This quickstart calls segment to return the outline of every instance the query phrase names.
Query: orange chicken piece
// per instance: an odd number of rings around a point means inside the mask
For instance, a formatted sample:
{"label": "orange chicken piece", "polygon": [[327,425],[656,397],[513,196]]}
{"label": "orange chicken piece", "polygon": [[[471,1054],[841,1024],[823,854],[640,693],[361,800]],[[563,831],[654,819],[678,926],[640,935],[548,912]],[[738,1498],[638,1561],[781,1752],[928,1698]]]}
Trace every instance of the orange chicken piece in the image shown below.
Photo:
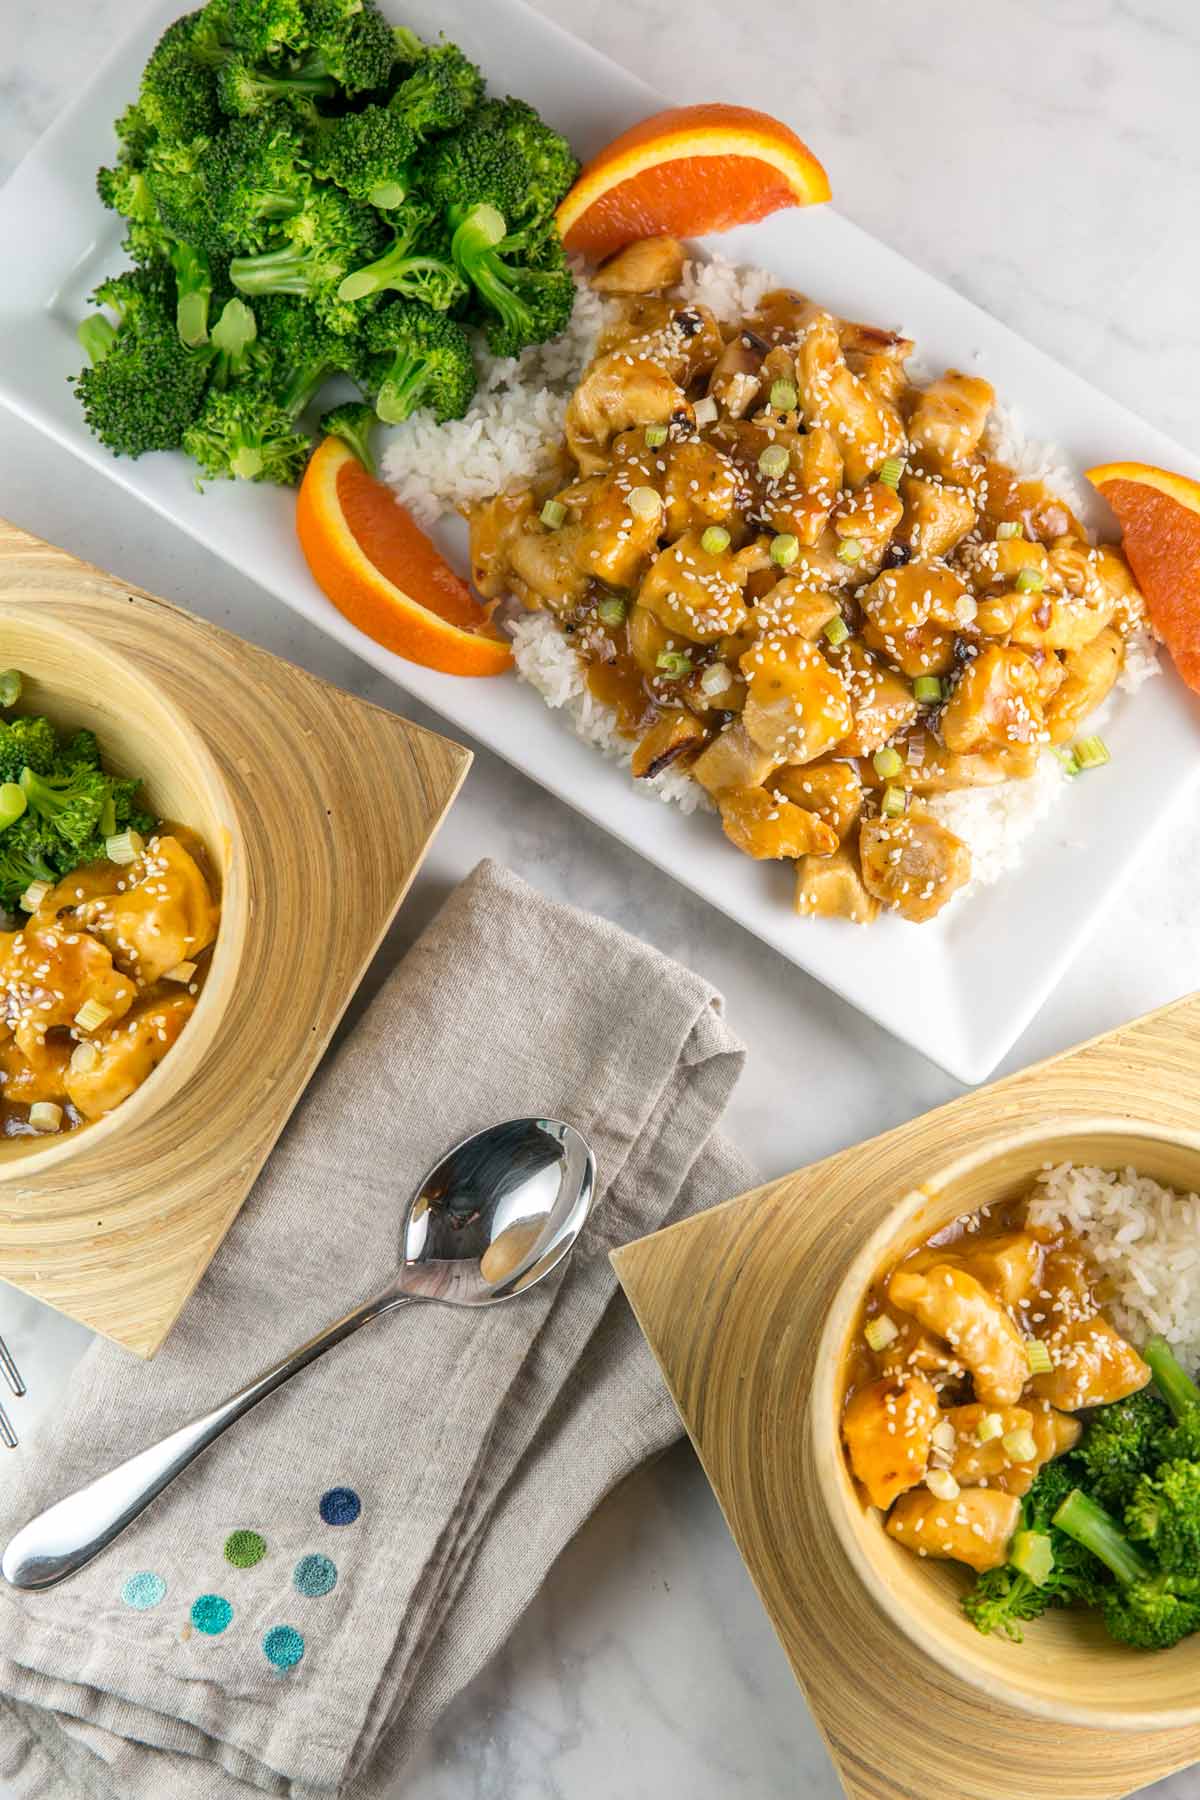
{"label": "orange chicken piece", "polygon": [[885,1377],[855,1391],[846,1405],[842,1425],[853,1472],[866,1490],[871,1503],[886,1512],[896,1498],[922,1480],[928,1465],[932,1435],[939,1416],[936,1392],[922,1376],[913,1374],[902,1377]]}

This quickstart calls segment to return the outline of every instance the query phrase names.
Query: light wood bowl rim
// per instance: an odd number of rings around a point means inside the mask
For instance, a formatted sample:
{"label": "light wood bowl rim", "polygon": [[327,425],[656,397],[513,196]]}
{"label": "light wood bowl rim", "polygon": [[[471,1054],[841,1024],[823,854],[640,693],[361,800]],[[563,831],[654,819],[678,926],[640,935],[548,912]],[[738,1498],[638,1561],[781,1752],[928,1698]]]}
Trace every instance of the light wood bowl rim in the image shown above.
{"label": "light wood bowl rim", "polygon": [[154,706],[170,718],[199,775],[213,797],[226,842],[221,860],[221,920],[207,977],[194,1012],[178,1042],[135,1092],[112,1112],[93,1123],[62,1136],[48,1138],[45,1146],[9,1160],[0,1158],[0,1189],[88,1154],[144,1123],[186,1085],[213,1044],[235,987],[250,921],[245,848],[240,820],[227,783],[201,734],[159,684],[121,652],[56,619],[34,616],[18,604],[7,601],[0,604],[0,614],[17,618],[23,631],[67,642],[81,659],[117,670],[130,689],[148,695]]}
{"label": "light wood bowl rim", "polygon": [[1200,1694],[1193,1704],[1115,1713],[1101,1704],[1090,1706],[1041,1696],[998,1675],[986,1675],[937,1636],[919,1633],[913,1616],[886,1583],[866,1581],[859,1531],[865,1508],[852,1487],[840,1442],[841,1374],[846,1346],[870,1282],[896,1249],[914,1246],[935,1226],[921,1215],[937,1213],[941,1195],[964,1177],[1005,1152],[1061,1138],[1104,1135],[1148,1139],[1200,1153],[1200,1132],[1158,1124],[1141,1116],[1061,1113],[1049,1116],[1019,1132],[1008,1131],[948,1163],[899,1200],[854,1256],[834,1295],[817,1348],[810,1420],[810,1445],[817,1489],[849,1564],[870,1595],[914,1647],[991,1701],[1055,1724],[1125,1732],[1169,1730],[1200,1724]]}

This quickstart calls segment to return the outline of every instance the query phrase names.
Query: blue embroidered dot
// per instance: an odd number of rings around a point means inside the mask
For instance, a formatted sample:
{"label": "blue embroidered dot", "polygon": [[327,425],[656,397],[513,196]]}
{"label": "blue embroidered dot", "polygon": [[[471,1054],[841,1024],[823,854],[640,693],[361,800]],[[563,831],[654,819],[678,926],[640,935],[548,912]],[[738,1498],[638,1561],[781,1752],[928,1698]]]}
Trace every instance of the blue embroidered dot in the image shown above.
{"label": "blue embroidered dot", "polygon": [[351,1524],[357,1520],[361,1511],[361,1500],[353,1488],[337,1487],[329,1490],[322,1496],[319,1504],[320,1516],[325,1523],[331,1526],[342,1526]]}
{"label": "blue embroidered dot", "polygon": [[318,1597],[329,1593],[335,1587],[338,1577],[336,1566],[329,1557],[319,1554],[310,1554],[299,1561],[295,1568],[293,1577],[294,1585],[298,1592],[309,1597]]}
{"label": "blue embroidered dot", "polygon": [[214,1594],[206,1594],[196,1600],[191,1609],[191,1620],[196,1629],[207,1635],[217,1635],[224,1631],[232,1619],[234,1609],[224,1597]]}
{"label": "blue embroidered dot", "polygon": [[122,1587],[121,1596],[125,1604],[137,1610],[147,1610],[160,1603],[167,1591],[166,1581],[155,1572],[143,1571],[130,1576]]}
{"label": "blue embroidered dot", "polygon": [[288,1669],[298,1664],[304,1655],[305,1648],[303,1636],[291,1626],[274,1626],[263,1637],[262,1648],[269,1662],[278,1669]]}

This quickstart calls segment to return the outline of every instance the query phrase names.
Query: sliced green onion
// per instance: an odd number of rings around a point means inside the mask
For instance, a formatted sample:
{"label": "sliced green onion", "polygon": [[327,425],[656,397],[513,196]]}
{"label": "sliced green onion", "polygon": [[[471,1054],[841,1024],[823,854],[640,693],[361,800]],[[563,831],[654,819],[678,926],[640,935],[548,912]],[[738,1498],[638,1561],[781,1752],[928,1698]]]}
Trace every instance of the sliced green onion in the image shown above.
{"label": "sliced green onion", "polygon": [[111,1010],[93,998],[87,1000],[74,1017],[74,1024],[81,1030],[88,1032],[94,1031],[104,1024],[110,1016]]}
{"label": "sliced green onion", "polygon": [[27,799],[24,789],[17,783],[7,782],[0,785],[0,831],[4,830],[22,816],[27,808]]}
{"label": "sliced green onion", "polygon": [[719,416],[719,410],[717,402],[712,396],[706,396],[695,403],[693,410],[694,419],[697,426],[707,426],[715,423]]}
{"label": "sliced green onion", "polygon": [[786,412],[796,408],[798,398],[797,389],[793,383],[785,379],[780,379],[773,382],[769,397],[771,407],[776,410]]}
{"label": "sliced green onion", "polygon": [[939,704],[943,696],[942,683],[938,677],[926,675],[915,678],[913,689],[914,695],[918,702],[929,704]]}
{"label": "sliced green onion", "polygon": [[998,524],[996,531],[996,539],[1000,541],[1016,539],[1022,539],[1024,535],[1023,525],[1018,521],[1005,521]]}
{"label": "sliced green onion", "polygon": [[700,678],[700,688],[707,697],[714,698],[728,689],[732,684],[733,678],[725,663],[716,662],[707,666],[703,671]]}
{"label": "sliced green onion", "polygon": [[934,1448],[948,1455],[953,1455],[957,1446],[957,1431],[952,1421],[948,1418],[942,1418],[931,1432],[931,1443]]}
{"label": "sliced green onion", "polygon": [[31,914],[36,913],[44,900],[51,890],[52,883],[40,880],[31,883],[20,897],[19,904],[22,909]]}
{"label": "sliced green onion", "polygon": [[1057,747],[1054,752],[1068,777],[1076,777],[1081,771],[1080,765],[1073,749],[1066,747]]}
{"label": "sliced green onion", "polygon": [[1030,1372],[1034,1375],[1050,1373],[1054,1366],[1050,1351],[1045,1342],[1037,1338],[1029,1337],[1024,1340]]}
{"label": "sliced green onion", "polygon": [[693,665],[691,655],[685,652],[671,651],[664,651],[656,658],[656,666],[671,678],[679,678],[691,672]]}
{"label": "sliced green onion", "polygon": [[648,448],[659,448],[668,441],[668,428],[664,425],[650,425],[645,428],[644,441]]}
{"label": "sliced green onion", "polygon": [[763,449],[758,458],[758,468],[761,474],[769,479],[776,479],[782,476],[788,471],[790,459],[787,448],[780,444],[770,444]]}
{"label": "sliced green onion", "polygon": [[1044,1586],[1053,1571],[1054,1559],[1052,1540],[1048,1534],[1030,1530],[1020,1530],[1013,1536],[1009,1553],[1009,1563],[1038,1587]]}
{"label": "sliced green onion", "polygon": [[549,498],[542,507],[539,517],[542,523],[552,530],[561,527],[567,517],[566,508],[561,502]]}
{"label": "sliced green onion", "polygon": [[961,1491],[959,1483],[949,1470],[935,1470],[930,1471],[925,1478],[925,1484],[929,1491],[941,1500],[949,1501],[957,1498]]}
{"label": "sliced green onion", "polygon": [[1020,593],[1039,592],[1044,588],[1045,580],[1043,573],[1039,569],[1029,568],[1023,568],[1017,573],[1014,584],[1015,590]]}
{"label": "sliced green onion", "polygon": [[906,808],[906,794],[903,788],[895,786],[889,786],[885,788],[881,803],[881,812],[884,817],[893,818],[898,817],[903,814]]}
{"label": "sliced green onion", "polygon": [[770,555],[773,562],[782,567],[788,567],[797,560],[800,548],[798,539],[794,534],[784,533],[775,536],[770,546]]}
{"label": "sliced green onion", "polygon": [[860,540],[854,537],[849,537],[842,541],[837,552],[838,558],[842,561],[849,564],[857,563],[862,557],[862,545]]}
{"label": "sliced green onion", "polygon": [[121,833],[108,837],[105,841],[105,854],[108,860],[119,865],[126,865],[132,863],[143,849],[143,840],[136,831],[127,830]]}
{"label": "sliced green onion", "polygon": [[993,1412],[986,1414],[982,1417],[976,1430],[976,1440],[978,1444],[983,1445],[1003,1435],[1004,1428],[1003,1417],[1000,1413]]}
{"label": "sliced green onion", "polygon": [[1073,748],[1076,761],[1080,770],[1097,768],[1111,761],[1111,755],[1103,739],[1098,736],[1090,736],[1078,740]]}
{"label": "sliced green onion", "polygon": [[701,547],[706,554],[715,555],[723,553],[729,546],[731,541],[730,534],[725,528],[718,526],[709,526],[703,533],[701,539]]}
{"label": "sliced green onion", "polygon": [[23,682],[22,673],[14,668],[0,672],[0,707],[7,708],[14,706],[21,697]]}
{"label": "sliced green onion", "polygon": [[1025,1463],[1036,1460],[1038,1453],[1037,1443],[1031,1431],[1024,1428],[1018,1428],[1003,1434],[1001,1441],[1004,1451],[1013,1462]]}
{"label": "sliced green onion", "polygon": [[63,1108],[54,1103],[42,1101],[31,1105],[29,1113],[29,1123],[34,1130],[43,1133],[55,1133],[60,1129],[63,1117]]}
{"label": "sliced green onion", "polygon": [[886,458],[878,473],[878,480],[893,489],[897,489],[901,478],[905,470],[906,463],[904,458],[893,456]]}
{"label": "sliced green onion", "polygon": [[597,614],[602,623],[611,627],[616,627],[622,624],[626,618],[627,608],[625,600],[615,595],[604,597],[597,607]]}
{"label": "sliced green onion", "polygon": [[655,517],[662,511],[662,499],[655,488],[648,486],[638,486],[631,491],[628,498],[629,509],[639,519],[646,521]]}
{"label": "sliced green onion", "polygon": [[196,963],[191,961],[183,961],[163,973],[163,979],[186,985],[191,982],[197,967]]}
{"label": "sliced green onion", "polygon": [[836,648],[850,636],[850,631],[843,618],[839,614],[823,627],[823,634],[831,645]]}
{"label": "sliced green onion", "polygon": [[894,1321],[886,1314],[881,1314],[869,1321],[864,1328],[864,1336],[869,1347],[876,1352],[881,1351],[897,1338],[900,1332]]}
{"label": "sliced green onion", "polygon": [[69,1063],[71,1072],[77,1074],[86,1073],[95,1067],[99,1060],[100,1051],[93,1042],[85,1040],[77,1044],[72,1052]]}
{"label": "sliced green onion", "polygon": [[888,746],[879,750],[873,755],[872,762],[876,773],[886,779],[899,774],[903,768],[903,759],[895,748]]}

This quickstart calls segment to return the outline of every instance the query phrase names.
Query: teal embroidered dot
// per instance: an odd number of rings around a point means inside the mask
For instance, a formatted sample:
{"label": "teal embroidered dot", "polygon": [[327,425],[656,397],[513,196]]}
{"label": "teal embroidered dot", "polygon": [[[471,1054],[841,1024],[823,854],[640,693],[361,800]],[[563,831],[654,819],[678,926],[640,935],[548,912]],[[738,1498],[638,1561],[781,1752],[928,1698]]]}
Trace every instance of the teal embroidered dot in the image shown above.
{"label": "teal embroidered dot", "polygon": [[136,1610],[147,1610],[159,1604],[166,1594],[167,1589],[165,1580],[155,1572],[143,1571],[130,1576],[122,1587],[121,1596],[125,1604]]}
{"label": "teal embroidered dot", "polygon": [[196,1629],[207,1635],[217,1635],[224,1631],[232,1619],[234,1609],[224,1597],[214,1594],[206,1594],[196,1600],[191,1609],[191,1620]]}
{"label": "teal embroidered dot", "polygon": [[227,1539],[224,1546],[224,1554],[227,1561],[236,1568],[249,1568],[260,1562],[267,1552],[267,1541],[258,1533],[251,1530],[242,1529],[233,1532]]}
{"label": "teal embroidered dot", "polygon": [[280,1669],[288,1669],[298,1664],[304,1655],[305,1648],[303,1636],[291,1626],[274,1626],[265,1634],[262,1645],[264,1653],[271,1664]]}
{"label": "teal embroidered dot", "polygon": [[332,1591],[338,1579],[336,1565],[327,1557],[320,1554],[311,1554],[301,1559],[295,1567],[293,1578],[295,1589],[307,1597],[317,1597],[325,1595]]}
{"label": "teal embroidered dot", "polygon": [[336,1487],[327,1491],[322,1497],[319,1504],[320,1517],[329,1526],[345,1526],[355,1522],[361,1513],[361,1501],[356,1492],[349,1487]]}

